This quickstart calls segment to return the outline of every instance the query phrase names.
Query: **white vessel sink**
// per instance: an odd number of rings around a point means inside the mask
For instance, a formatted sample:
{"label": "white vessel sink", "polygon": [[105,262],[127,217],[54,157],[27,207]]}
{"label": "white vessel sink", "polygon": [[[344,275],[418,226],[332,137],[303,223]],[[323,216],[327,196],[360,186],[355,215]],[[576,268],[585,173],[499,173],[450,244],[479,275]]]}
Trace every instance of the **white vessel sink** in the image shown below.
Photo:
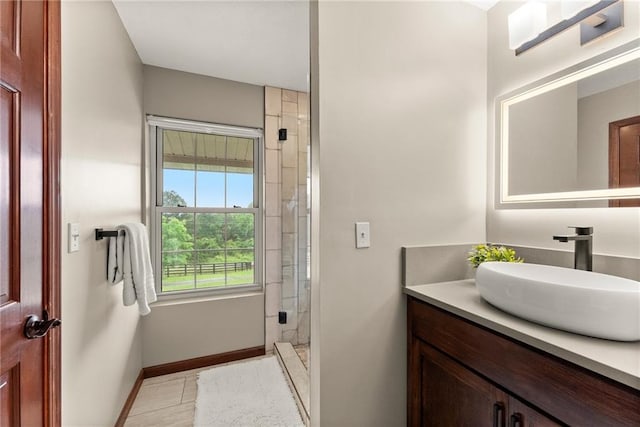
{"label": "white vessel sink", "polygon": [[608,275],[559,267],[522,263],[488,262],[478,266],[476,277],[476,285],[483,299],[500,309],[519,317],[544,325],[567,331],[595,337],[621,341],[640,341],[640,282]]}

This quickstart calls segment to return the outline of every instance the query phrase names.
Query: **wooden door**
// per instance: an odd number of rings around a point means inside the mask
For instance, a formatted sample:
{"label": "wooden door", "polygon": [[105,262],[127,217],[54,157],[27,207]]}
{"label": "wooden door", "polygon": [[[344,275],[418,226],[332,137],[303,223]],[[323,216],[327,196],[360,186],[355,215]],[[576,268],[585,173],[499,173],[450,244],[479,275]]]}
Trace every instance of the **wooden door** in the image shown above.
{"label": "wooden door", "polygon": [[[610,123],[609,162],[609,188],[640,187],[640,115],[626,119]],[[632,199],[628,200],[614,200],[610,201],[610,207],[640,207],[640,199]]]}
{"label": "wooden door", "polygon": [[59,353],[60,349],[59,330],[42,338],[27,339],[23,332],[26,319],[32,314],[41,318],[46,309],[53,316],[59,316],[59,83],[59,3],[28,0],[22,1],[0,0],[0,426],[35,426],[60,424],[59,401]]}
{"label": "wooden door", "polygon": [[416,390],[419,411],[411,411],[409,418],[409,426],[431,426],[438,427],[447,426],[492,427],[505,426],[508,396],[490,383],[442,353],[428,345],[416,340],[414,349],[418,349],[418,354],[413,360],[413,366],[409,366],[410,374],[415,380],[410,382]]}

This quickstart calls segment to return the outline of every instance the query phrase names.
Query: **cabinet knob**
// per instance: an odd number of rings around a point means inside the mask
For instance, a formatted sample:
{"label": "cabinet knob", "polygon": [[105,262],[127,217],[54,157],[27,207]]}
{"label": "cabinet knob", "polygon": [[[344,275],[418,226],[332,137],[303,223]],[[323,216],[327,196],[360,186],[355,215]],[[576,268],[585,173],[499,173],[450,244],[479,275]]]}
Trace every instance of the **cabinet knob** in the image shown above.
{"label": "cabinet knob", "polygon": [[523,427],[523,418],[522,414],[518,413],[515,413],[511,415],[510,420],[510,427]]}

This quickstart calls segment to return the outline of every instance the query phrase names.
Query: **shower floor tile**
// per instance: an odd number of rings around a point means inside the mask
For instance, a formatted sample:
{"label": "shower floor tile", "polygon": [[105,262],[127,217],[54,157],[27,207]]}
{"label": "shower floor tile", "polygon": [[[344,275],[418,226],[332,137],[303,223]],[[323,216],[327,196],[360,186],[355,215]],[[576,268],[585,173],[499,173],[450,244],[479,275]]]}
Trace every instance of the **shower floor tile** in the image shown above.
{"label": "shower floor tile", "polygon": [[276,354],[287,377],[298,406],[306,425],[309,425],[309,408],[310,404],[309,393],[309,374],[298,353],[290,343],[286,342],[282,343],[275,343],[274,348]]}

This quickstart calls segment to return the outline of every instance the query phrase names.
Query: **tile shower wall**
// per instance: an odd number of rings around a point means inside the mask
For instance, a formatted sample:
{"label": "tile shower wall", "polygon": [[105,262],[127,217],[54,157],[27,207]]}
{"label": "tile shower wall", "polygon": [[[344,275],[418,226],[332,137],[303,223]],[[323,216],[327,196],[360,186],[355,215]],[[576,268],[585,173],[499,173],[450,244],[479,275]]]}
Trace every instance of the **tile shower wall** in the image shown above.
{"label": "tile shower wall", "polygon": [[[266,291],[265,302],[266,330],[265,343],[267,351],[272,350],[274,342],[286,341],[295,345],[309,342],[310,319],[309,314],[308,245],[307,167],[308,145],[308,97],[306,93],[270,87],[265,87],[265,191],[266,245]],[[287,323],[283,325],[278,324],[278,311],[287,311]],[[281,127],[287,129],[287,141],[278,141],[278,131]]]}

